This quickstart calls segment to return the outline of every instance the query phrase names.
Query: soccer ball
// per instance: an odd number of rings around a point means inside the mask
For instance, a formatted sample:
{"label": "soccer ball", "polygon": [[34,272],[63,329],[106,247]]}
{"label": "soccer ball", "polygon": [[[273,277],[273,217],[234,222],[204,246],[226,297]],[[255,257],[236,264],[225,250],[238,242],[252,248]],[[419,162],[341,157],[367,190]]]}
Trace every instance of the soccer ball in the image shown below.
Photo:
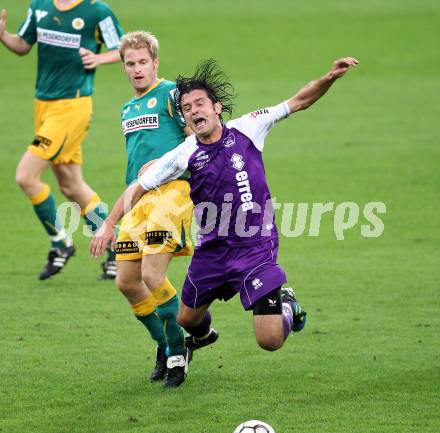
{"label": "soccer ball", "polygon": [[234,433],[276,433],[274,429],[271,426],[264,422],[257,420],[251,420],[243,423],[238,426],[234,431]]}

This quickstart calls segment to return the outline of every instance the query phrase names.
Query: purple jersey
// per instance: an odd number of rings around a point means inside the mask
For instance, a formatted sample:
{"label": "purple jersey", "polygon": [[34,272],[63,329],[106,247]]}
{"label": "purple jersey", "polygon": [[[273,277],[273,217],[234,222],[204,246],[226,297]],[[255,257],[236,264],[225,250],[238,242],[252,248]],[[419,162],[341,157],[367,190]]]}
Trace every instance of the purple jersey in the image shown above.
{"label": "purple jersey", "polygon": [[191,173],[190,181],[191,191],[190,195],[195,206],[194,214],[197,222],[201,228],[198,237],[198,248],[217,245],[238,246],[252,245],[264,241],[277,241],[277,231],[274,221],[274,216],[269,189],[267,184],[262,156],[265,138],[275,122],[288,116],[289,108],[286,102],[276,106],[259,110],[230,121],[224,125],[220,140],[211,144],[203,144],[193,135],[189,137],[179,146],[166,154],[139,178],[139,182],[146,191],[161,184],[177,178],[187,170]]}

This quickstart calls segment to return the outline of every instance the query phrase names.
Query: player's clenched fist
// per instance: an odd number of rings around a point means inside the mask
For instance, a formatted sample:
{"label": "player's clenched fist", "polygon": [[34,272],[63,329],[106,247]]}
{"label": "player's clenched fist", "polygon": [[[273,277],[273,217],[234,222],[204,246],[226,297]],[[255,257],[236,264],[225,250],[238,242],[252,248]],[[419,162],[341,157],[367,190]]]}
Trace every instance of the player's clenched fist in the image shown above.
{"label": "player's clenched fist", "polygon": [[80,56],[81,56],[84,68],[85,69],[89,70],[94,69],[100,64],[99,62],[99,58],[95,53],[90,50],[84,48],[80,48],[79,51]]}

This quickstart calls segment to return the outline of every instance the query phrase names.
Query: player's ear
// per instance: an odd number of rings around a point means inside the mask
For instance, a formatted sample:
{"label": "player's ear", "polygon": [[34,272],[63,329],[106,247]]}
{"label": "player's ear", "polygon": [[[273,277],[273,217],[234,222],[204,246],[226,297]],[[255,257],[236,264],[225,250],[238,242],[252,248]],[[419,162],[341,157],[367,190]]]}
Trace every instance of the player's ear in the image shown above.
{"label": "player's ear", "polygon": [[222,111],[222,104],[219,102],[215,102],[214,104],[214,108],[215,114],[220,115]]}
{"label": "player's ear", "polygon": [[158,58],[154,59],[153,63],[156,70],[158,70],[160,62],[159,58],[157,57]]}
{"label": "player's ear", "polygon": [[124,72],[127,73],[127,70],[125,60],[125,55],[123,58],[121,55],[121,65],[123,69]]}

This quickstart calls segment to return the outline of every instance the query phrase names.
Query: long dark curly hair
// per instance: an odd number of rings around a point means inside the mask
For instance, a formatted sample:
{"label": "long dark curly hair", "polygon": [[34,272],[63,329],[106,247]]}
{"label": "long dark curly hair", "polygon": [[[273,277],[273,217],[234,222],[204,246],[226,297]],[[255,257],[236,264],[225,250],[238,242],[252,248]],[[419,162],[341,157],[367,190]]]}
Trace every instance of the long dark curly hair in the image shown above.
{"label": "long dark curly hair", "polygon": [[200,62],[197,66],[194,75],[190,77],[186,77],[179,75],[176,79],[176,85],[177,89],[174,95],[175,104],[181,113],[181,106],[180,104],[182,96],[194,90],[205,90],[209,98],[213,103],[220,102],[222,106],[222,113],[227,113],[231,115],[234,107],[233,98],[236,96],[233,85],[229,82],[226,74],[222,71],[215,59],[209,59]]}

